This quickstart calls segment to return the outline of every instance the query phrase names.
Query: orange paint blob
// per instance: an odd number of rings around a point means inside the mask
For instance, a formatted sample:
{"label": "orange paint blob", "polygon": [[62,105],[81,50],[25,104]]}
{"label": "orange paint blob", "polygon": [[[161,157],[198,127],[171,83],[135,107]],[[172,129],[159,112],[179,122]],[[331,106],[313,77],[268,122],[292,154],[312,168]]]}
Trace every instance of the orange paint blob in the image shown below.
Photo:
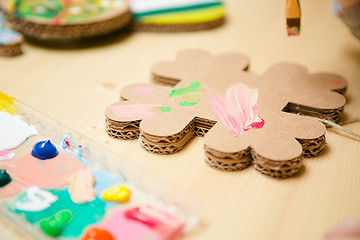
{"label": "orange paint blob", "polygon": [[107,231],[105,230],[93,227],[93,228],[88,229],[85,235],[82,239],[83,240],[114,240],[113,236]]}

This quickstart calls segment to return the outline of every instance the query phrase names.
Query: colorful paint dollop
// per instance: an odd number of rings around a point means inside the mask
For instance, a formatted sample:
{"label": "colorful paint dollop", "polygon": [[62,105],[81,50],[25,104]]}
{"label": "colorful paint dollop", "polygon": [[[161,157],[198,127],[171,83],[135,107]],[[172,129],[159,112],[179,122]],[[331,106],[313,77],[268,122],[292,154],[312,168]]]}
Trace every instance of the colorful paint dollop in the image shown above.
{"label": "colorful paint dollop", "polygon": [[262,128],[264,124],[264,120],[258,116],[259,112],[259,105],[257,104],[258,96],[258,89],[250,89],[244,84],[240,83],[227,89],[226,94],[226,99],[225,99],[214,91],[209,91],[208,96],[209,101],[218,117],[234,137],[238,136],[245,131],[252,129],[257,129]]}
{"label": "colorful paint dollop", "polygon": [[[103,192],[107,189],[111,188],[113,186],[119,184],[120,184],[124,183],[117,178],[103,171],[97,170],[95,170],[91,173],[93,173],[96,179],[95,186],[96,196],[100,198],[102,198]],[[110,208],[115,206],[118,204],[115,202],[110,202],[106,201],[106,207]]]}
{"label": "colorful paint dollop", "polygon": [[131,191],[127,188],[121,185],[116,185],[109,189],[107,189],[103,192],[102,199],[106,201],[119,202],[126,202],[130,200]]}
{"label": "colorful paint dollop", "polygon": [[[9,96],[1,92],[0,93],[0,111],[2,111],[10,113],[14,115],[15,113],[16,115],[16,111],[14,106],[13,99]],[[1,11],[0,13],[0,26],[1,24]]]}
{"label": "colorful paint dollop", "polygon": [[27,188],[25,193],[19,196],[15,204],[16,209],[26,211],[30,211],[32,212],[45,210],[46,208],[50,207],[52,203],[56,202],[58,199],[56,196],[45,190],[42,190],[35,186],[34,186]]}
{"label": "colorful paint dollop", "polygon": [[54,237],[55,237],[59,236],[67,224],[71,221],[73,216],[70,210],[63,210],[46,219],[41,220],[39,223],[40,228],[48,235]]}
{"label": "colorful paint dollop", "polygon": [[16,195],[21,191],[21,187],[20,186],[17,182],[13,181],[10,182],[10,183],[2,187],[0,187],[0,199],[2,198],[6,198],[11,197]]}
{"label": "colorful paint dollop", "polygon": [[66,185],[70,183],[72,175],[80,169],[81,169],[85,166],[79,160],[67,155],[64,151],[60,151],[59,155],[51,159],[47,160],[41,160],[32,156],[31,154],[26,155],[20,158],[14,160],[15,163],[4,166],[12,175],[16,179],[25,186],[37,186],[44,189],[59,188]]}
{"label": "colorful paint dollop", "polygon": [[198,82],[192,82],[188,87],[180,88],[172,90],[169,94],[169,97],[179,97],[182,99],[179,103],[180,106],[192,106],[199,102],[202,97],[205,90],[206,89],[202,88],[200,83]]}
{"label": "colorful paint dollop", "polygon": [[51,159],[55,157],[59,154],[59,152],[56,147],[52,144],[50,140],[46,140],[48,141],[41,141],[35,144],[31,153],[31,155],[37,158],[42,160],[46,160]]}
{"label": "colorful paint dollop", "polygon": [[94,188],[95,182],[95,177],[91,172],[89,169],[80,169],[79,171],[75,173],[72,177],[71,184],[69,187],[69,192],[71,196],[71,199],[76,203],[83,203],[93,201],[96,197],[96,192]]}
{"label": "colorful paint dollop", "polygon": [[82,233],[85,228],[90,225],[101,221],[105,213],[105,202],[98,198],[91,202],[79,204],[75,203],[72,201],[67,189],[61,190],[45,190],[58,198],[58,200],[45,209],[40,211],[26,211],[16,208],[17,202],[23,203],[27,197],[23,197],[24,193],[19,195],[15,201],[15,206],[13,210],[16,214],[23,215],[26,219],[28,221],[33,224],[37,224],[41,220],[49,218],[62,211],[70,211],[72,215],[72,219],[63,226],[59,235],[65,237],[79,237]]}
{"label": "colorful paint dollop", "polygon": [[33,0],[29,0],[25,1],[21,0],[13,0],[10,4],[12,10],[15,17],[27,19],[40,19],[44,21],[47,21],[55,25],[58,25],[68,23],[73,23],[79,20],[88,19],[94,17],[100,16],[106,12],[118,9],[124,7],[124,0],[99,0],[95,1],[91,0],[84,0],[80,1],[74,0],[55,0],[51,1]]}
{"label": "colorful paint dollop", "polygon": [[10,176],[6,171],[7,170],[0,170],[0,187],[3,187],[9,184],[12,180]]}
{"label": "colorful paint dollop", "polygon": [[93,227],[88,229],[85,235],[81,240],[114,240],[113,236],[107,231],[105,230],[100,229]]}
{"label": "colorful paint dollop", "polygon": [[2,150],[4,151],[0,151],[0,160],[10,160],[15,156],[15,152],[14,152],[10,150]]}
{"label": "colorful paint dollop", "polygon": [[169,214],[165,212],[157,210],[149,206],[140,206],[142,207],[137,207],[126,210],[118,210],[114,212],[102,223],[96,226],[96,228],[104,230],[108,232],[116,239],[136,240],[141,239],[173,239],[181,235],[184,225]]}
{"label": "colorful paint dollop", "polygon": [[22,143],[30,136],[38,134],[34,127],[30,125],[23,121],[19,115],[13,115],[7,112],[0,112],[0,151],[2,151],[16,148]]}

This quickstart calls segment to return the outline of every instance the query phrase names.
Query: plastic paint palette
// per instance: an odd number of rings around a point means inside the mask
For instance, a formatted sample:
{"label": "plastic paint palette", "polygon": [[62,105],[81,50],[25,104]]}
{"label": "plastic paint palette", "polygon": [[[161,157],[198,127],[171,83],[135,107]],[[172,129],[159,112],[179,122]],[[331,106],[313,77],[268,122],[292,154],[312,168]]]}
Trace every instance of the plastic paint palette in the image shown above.
{"label": "plastic paint palette", "polygon": [[[39,133],[28,138],[16,148],[0,152],[0,169],[6,169],[12,179],[11,184],[18,185],[17,193],[13,196],[2,198],[1,192],[6,186],[0,188],[0,214],[15,225],[25,231],[35,239],[115,239],[173,239],[192,229],[197,224],[200,206],[199,201],[187,192],[179,190],[179,187],[159,180],[129,160],[95,143],[86,137],[19,102],[10,98],[5,100],[0,94],[0,113],[8,112],[18,117],[32,127]],[[82,178],[93,176],[95,184],[92,190],[97,194],[91,201],[78,203],[74,202],[72,192],[75,183],[80,184],[80,180],[76,181],[75,177],[80,177],[80,173],[71,177],[62,174],[67,171],[67,164],[73,168],[79,166],[87,171]],[[51,155],[58,163],[51,159],[40,160],[30,155],[34,145],[40,141],[50,140],[60,153]],[[21,162],[24,158],[31,159],[40,168],[39,179],[31,179],[22,175]],[[41,168],[51,163],[55,166],[65,167],[62,172],[58,171],[50,172],[48,177]],[[119,201],[112,199],[119,191],[123,193]],[[4,157],[16,153],[11,160],[1,160]],[[110,162],[115,163],[120,167],[114,168],[108,167]],[[54,179],[58,180],[58,186],[50,184]],[[33,166],[22,166],[27,169]],[[54,178],[56,174],[60,174],[58,178]],[[63,175],[67,179],[60,179]],[[87,186],[78,185],[83,188]]]}

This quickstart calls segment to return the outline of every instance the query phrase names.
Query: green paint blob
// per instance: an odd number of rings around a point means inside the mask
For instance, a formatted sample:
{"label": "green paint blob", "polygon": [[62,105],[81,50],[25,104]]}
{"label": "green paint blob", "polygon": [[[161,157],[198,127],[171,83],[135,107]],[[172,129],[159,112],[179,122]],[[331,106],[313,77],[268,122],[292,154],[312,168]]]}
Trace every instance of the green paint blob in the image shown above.
{"label": "green paint blob", "polygon": [[6,171],[7,170],[0,170],[0,187],[3,187],[10,183],[12,180],[10,176]]}
{"label": "green paint blob", "polygon": [[[15,206],[13,211],[17,214],[23,215],[29,223],[36,224],[40,221],[44,219],[49,218],[62,211],[66,210],[72,212],[72,220],[65,225],[60,233],[60,236],[67,237],[79,237],[87,226],[99,222],[103,217],[105,213],[105,202],[97,197],[94,201],[80,204],[74,203],[71,199],[67,189],[62,190],[48,190],[49,192],[58,197],[58,199],[56,202],[52,203],[50,207],[41,211],[34,212],[15,209]],[[19,197],[14,201],[24,201],[25,197],[21,195],[27,194],[24,193],[19,195]]]}
{"label": "green paint blob", "polygon": [[187,87],[172,90],[169,94],[169,97],[181,97],[181,101],[179,103],[180,106],[192,106],[198,103],[202,97],[205,89],[201,87],[200,82],[193,82]]}
{"label": "green paint blob", "polygon": [[73,215],[72,214],[69,210],[64,210],[55,214],[49,218],[41,220],[39,223],[41,229],[48,235],[54,237],[56,237],[60,235],[63,229],[67,223],[71,220]]}
{"label": "green paint blob", "polygon": [[36,0],[31,2],[18,0],[15,0],[14,5],[16,10],[14,13],[15,16],[20,18],[33,17],[40,17],[46,19],[52,19],[58,16],[61,11],[64,10],[64,6],[62,5],[60,1],[55,1],[41,2],[40,0]]}
{"label": "green paint blob", "polygon": [[167,106],[160,106],[162,107],[158,107],[158,110],[162,112],[170,112],[171,111],[171,107]]}
{"label": "green paint blob", "polygon": [[[28,18],[41,19],[51,21],[55,24],[60,24],[64,20],[71,23],[76,21],[98,16],[109,10],[118,9],[112,5],[113,1],[114,0],[110,1],[109,6],[103,6],[102,1],[86,0],[80,2],[76,1],[50,0],[52,1],[36,0],[27,1],[21,0],[14,0],[14,7],[12,8],[12,12],[15,17],[26,19]],[[74,13],[74,8],[76,10]]]}

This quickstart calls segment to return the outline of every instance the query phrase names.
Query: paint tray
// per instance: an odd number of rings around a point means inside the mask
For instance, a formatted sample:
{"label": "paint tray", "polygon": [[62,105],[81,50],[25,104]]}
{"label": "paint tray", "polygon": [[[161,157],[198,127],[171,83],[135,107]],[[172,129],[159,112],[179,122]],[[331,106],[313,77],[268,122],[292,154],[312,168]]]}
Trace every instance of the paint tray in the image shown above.
{"label": "paint tray", "polygon": [[[50,140],[56,147],[75,159],[79,160],[94,172],[100,172],[116,179],[117,182],[125,186],[131,190],[130,202],[123,203],[105,202],[111,206],[105,208],[105,213],[101,220],[84,228],[79,236],[61,236],[52,237],[44,233],[39,226],[39,220],[31,223],[26,218],[26,214],[17,212],[15,204],[21,193],[26,195],[26,187],[19,182],[21,188],[21,192],[11,197],[0,199],[0,220],[1,228],[6,228],[17,232],[19,228],[23,233],[17,233],[16,237],[20,239],[25,235],[38,239],[83,239],[85,234],[88,229],[96,225],[102,224],[112,214],[117,211],[128,210],[140,206],[149,206],[159,212],[165,213],[175,219],[177,223],[181,223],[181,227],[175,230],[170,226],[163,227],[156,229],[154,234],[153,228],[149,234],[141,237],[143,239],[172,239],[187,232],[197,225],[199,215],[201,210],[201,206],[197,198],[180,188],[149,173],[129,160],[94,142],[90,139],[14,99],[12,103],[5,103],[0,101],[0,111],[10,112],[20,116],[22,120],[35,127],[39,135],[30,137],[18,147],[12,150],[16,155],[12,160],[6,161],[0,161],[1,166],[8,164],[12,164],[14,160],[30,153],[35,143],[44,140]],[[110,168],[110,162],[116,162],[119,167],[115,168]],[[57,190],[66,191],[65,187]],[[123,239],[141,239],[138,238],[125,238]],[[0,229],[0,239],[3,236]],[[13,182],[18,182],[15,177]],[[7,223],[9,222],[13,223],[13,225]]]}

